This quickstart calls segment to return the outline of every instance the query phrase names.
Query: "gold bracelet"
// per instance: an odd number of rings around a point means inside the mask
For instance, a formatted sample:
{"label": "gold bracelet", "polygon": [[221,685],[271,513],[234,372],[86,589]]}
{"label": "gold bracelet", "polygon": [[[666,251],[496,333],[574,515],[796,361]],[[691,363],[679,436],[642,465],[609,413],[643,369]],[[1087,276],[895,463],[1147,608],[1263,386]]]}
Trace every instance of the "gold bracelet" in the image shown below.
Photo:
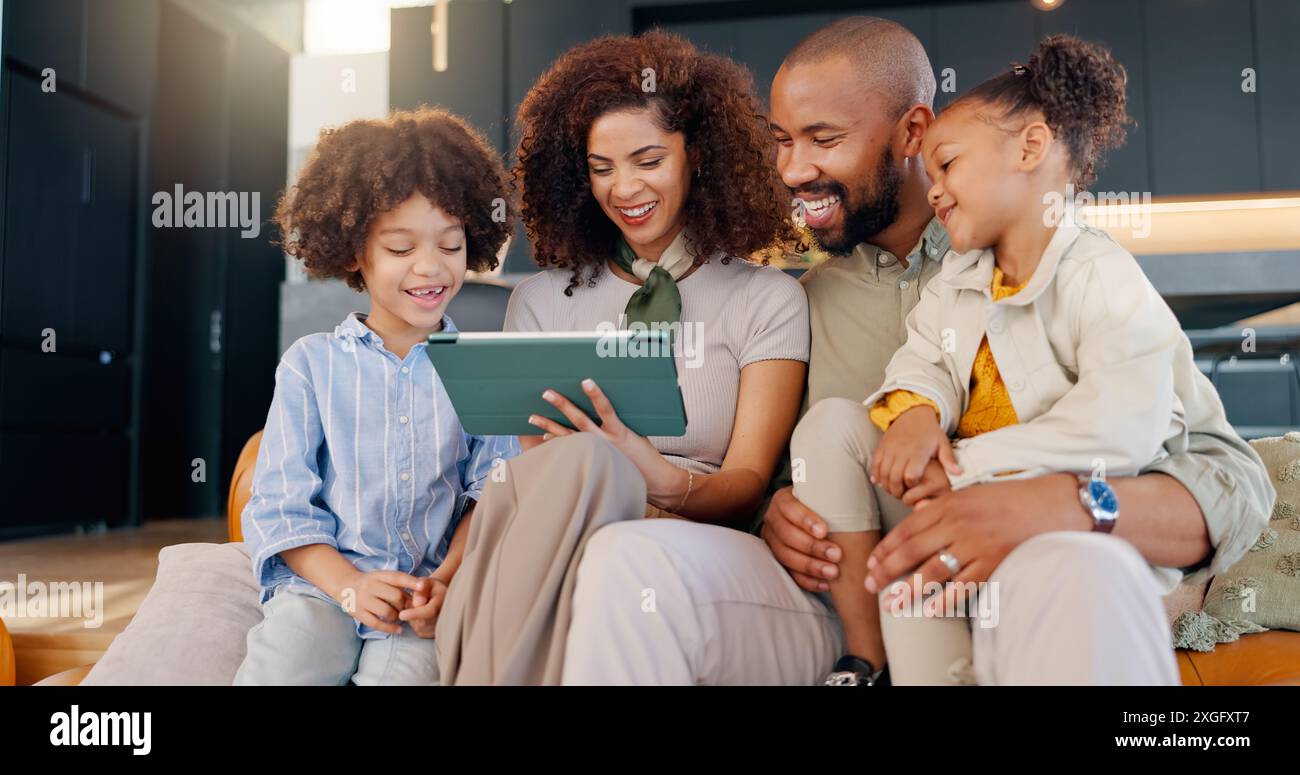
{"label": "gold bracelet", "polygon": [[677,507],[674,509],[674,513],[679,513],[681,509],[685,506],[686,501],[690,494],[693,486],[693,471],[686,469],[688,474],[688,486],[685,493]]}

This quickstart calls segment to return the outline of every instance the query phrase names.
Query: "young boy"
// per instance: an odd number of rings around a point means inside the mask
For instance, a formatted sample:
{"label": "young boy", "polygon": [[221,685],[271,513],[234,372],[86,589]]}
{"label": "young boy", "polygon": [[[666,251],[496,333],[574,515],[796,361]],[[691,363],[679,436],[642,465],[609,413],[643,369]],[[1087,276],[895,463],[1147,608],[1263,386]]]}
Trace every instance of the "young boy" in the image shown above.
{"label": "young boy", "polygon": [[275,213],[287,253],[301,260],[312,276],[341,278],[371,296],[370,314],[352,313],[333,331],[300,338],[281,358],[249,503],[242,514],[243,533],[262,592],[265,619],[249,632],[247,653],[235,684],[435,684],[438,680],[433,634],[447,585],[461,560],[470,516],[496,460],[519,454],[515,437],[477,437],[466,434],[424,349],[430,332],[457,330],[444,311],[461,286],[467,269],[490,270],[512,227],[512,217],[493,219],[509,200],[509,181],[494,152],[468,124],[442,110],[399,112],[382,121],[358,121],[324,133],[292,196],[286,195]]}

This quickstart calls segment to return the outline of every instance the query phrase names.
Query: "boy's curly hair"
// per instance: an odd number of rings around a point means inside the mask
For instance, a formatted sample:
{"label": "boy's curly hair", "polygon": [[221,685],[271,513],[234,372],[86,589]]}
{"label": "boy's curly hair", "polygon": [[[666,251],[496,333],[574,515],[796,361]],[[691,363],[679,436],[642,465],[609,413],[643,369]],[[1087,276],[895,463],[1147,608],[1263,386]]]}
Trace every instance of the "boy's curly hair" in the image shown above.
{"label": "boy's curly hair", "polygon": [[[539,265],[573,269],[566,296],[585,278],[590,285],[611,253],[619,231],[592,196],[588,175],[587,142],[590,127],[601,115],[618,110],[652,108],[663,130],[684,133],[687,152],[699,166],[683,208],[697,266],[717,251],[742,258],[771,247],[789,249],[801,241],[791,219],[790,197],[775,168],[775,143],[746,69],[729,58],[699,51],[684,38],[655,29],[637,36],[608,36],[580,45],[563,54],[533,86],[520,105],[516,121],[521,135],[514,175],[522,191],[521,213]],[[643,88],[653,77],[653,90]]]}
{"label": "boy's curly hair", "polygon": [[419,192],[435,205],[461,221],[466,234],[467,269],[483,271],[497,267],[496,254],[512,232],[516,215],[511,199],[511,181],[498,156],[483,136],[463,119],[441,108],[425,107],[410,111],[397,111],[380,120],[358,120],[322,132],[316,148],[301,171],[295,186],[280,199],[273,219],[281,230],[283,251],[301,260],[310,276],[343,279],[355,290],[364,290],[362,274],[345,268],[364,254],[368,228],[376,217],[395,208]]}

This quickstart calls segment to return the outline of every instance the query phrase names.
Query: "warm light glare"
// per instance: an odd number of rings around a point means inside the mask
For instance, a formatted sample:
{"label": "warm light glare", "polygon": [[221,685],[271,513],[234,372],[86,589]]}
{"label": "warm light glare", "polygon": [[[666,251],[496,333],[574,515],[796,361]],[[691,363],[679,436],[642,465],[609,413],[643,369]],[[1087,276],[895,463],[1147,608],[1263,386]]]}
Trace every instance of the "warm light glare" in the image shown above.
{"label": "warm light glare", "polygon": [[1300,250],[1300,195],[1294,191],[1275,194],[1208,200],[1170,200],[1103,205],[1081,208],[1082,220],[1103,228],[1134,255]]}
{"label": "warm light glare", "polygon": [[1054,10],[1064,4],[1064,0],[1030,0],[1032,6],[1040,10],[1049,11]]}
{"label": "warm light glare", "polygon": [[303,40],[305,53],[312,55],[331,55],[387,51],[390,46],[390,13],[392,4],[386,0],[307,0],[303,12]]}

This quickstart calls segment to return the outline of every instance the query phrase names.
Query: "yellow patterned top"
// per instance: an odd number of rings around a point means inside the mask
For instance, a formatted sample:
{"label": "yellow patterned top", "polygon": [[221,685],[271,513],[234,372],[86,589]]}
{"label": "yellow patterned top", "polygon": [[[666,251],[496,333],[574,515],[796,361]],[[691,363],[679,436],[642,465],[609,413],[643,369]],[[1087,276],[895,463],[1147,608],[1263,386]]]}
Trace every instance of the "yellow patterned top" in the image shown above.
{"label": "yellow patterned top", "polygon": [[[973,363],[969,386],[969,401],[967,410],[960,419],[956,434],[960,438],[967,438],[1018,423],[1018,418],[985,336],[982,340]],[[930,400],[911,391],[897,390],[890,392],[874,405],[870,412],[871,419],[882,430],[886,430],[893,421],[906,410],[919,406],[929,406],[938,414],[938,407]],[[995,266],[991,290],[994,301],[1006,298],[1022,290],[1026,283],[1015,286],[1003,286],[1003,272]]]}

